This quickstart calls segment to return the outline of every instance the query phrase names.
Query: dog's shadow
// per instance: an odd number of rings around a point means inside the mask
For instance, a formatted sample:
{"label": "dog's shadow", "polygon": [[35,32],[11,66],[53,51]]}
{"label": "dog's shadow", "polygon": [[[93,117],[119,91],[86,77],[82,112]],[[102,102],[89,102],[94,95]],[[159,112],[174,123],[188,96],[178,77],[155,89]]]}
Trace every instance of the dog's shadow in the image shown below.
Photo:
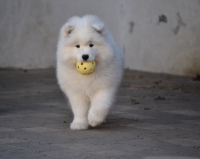
{"label": "dog's shadow", "polygon": [[129,119],[131,118],[120,117],[112,115],[113,116],[109,116],[106,120],[106,122],[105,122],[100,125],[96,127],[91,127],[90,125],[89,129],[92,130],[105,130],[118,129],[120,125],[121,126],[127,126],[131,124],[135,124],[139,122],[139,120],[134,118]]}

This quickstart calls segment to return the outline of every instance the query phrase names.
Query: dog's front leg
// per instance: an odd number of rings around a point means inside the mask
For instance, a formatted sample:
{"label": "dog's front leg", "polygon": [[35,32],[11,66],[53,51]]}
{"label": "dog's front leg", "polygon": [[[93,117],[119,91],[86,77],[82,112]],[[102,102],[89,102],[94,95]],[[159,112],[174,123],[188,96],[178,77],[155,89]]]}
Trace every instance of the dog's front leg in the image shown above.
{"label": "dog's front leg", "polygon": [[91,102],[91,107],[89,111],[88,118],[89,125],[91,125],[93,127],[97,126],[101,124],[105,121],[107,115],[111,107],[114,100],[115,90],[113,89],[102,89],[97,92],[94,95]]}
{"label": "dog's front leg", "polygon": [[85,97],[82,95],[80,95],[76,93],[77,94],[72,94],[69,96],[68,94],[69,99],[72,109],[74,116],[73,122],[71,123],[70,128],[73,130],[81,130],[88,129],[88,120],[87,118],[89,106],[89,102],[86,97]]}

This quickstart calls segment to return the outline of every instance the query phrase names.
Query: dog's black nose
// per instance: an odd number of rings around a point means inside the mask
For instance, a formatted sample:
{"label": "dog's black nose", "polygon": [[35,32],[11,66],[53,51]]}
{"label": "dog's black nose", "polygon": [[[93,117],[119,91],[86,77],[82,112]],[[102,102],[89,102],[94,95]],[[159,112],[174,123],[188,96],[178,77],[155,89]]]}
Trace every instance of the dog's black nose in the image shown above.
{"label": "dog's black nose", "polygon": [[82,57],[85,62],[89,57],[89,55],[85,54],[83,55],[82,56]]}

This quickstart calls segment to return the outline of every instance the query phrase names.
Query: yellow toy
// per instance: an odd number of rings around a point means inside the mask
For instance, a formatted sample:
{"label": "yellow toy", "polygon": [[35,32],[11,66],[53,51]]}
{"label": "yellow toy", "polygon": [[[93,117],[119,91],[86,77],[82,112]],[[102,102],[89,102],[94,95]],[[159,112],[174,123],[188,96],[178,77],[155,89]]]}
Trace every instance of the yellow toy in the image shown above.
{"label": "yellow toy", "polygon": [[95,61],[81,62],[77,61],[76,66],[77,69],[79,73],[80,73],[84,75],[88,75],[94,72],[96,65]]}

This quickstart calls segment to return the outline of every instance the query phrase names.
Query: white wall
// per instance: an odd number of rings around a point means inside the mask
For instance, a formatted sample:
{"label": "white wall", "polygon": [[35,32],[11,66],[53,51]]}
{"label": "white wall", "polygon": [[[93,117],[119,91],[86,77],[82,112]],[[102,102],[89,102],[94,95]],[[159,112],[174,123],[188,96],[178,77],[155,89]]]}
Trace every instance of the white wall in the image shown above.
{"label": "white wall", "polygon": [[[125,63],[126,68],[155,72],[162,72],[181,75],[193,75],[200,74],[200,0],[122,0],[76,0],[72,1],[68,0],[0,0],[0,67],[5,68],[9,67],[20,68],[44,68],[55,67],[55,56],[57,39],[60,27],[65,23],[67,19],[74,15],[81,16],[85,14],[96,14],[107,24],[120,46],[125,51]],[[159,16],[165,15],[168,22],[159,22]]]}

